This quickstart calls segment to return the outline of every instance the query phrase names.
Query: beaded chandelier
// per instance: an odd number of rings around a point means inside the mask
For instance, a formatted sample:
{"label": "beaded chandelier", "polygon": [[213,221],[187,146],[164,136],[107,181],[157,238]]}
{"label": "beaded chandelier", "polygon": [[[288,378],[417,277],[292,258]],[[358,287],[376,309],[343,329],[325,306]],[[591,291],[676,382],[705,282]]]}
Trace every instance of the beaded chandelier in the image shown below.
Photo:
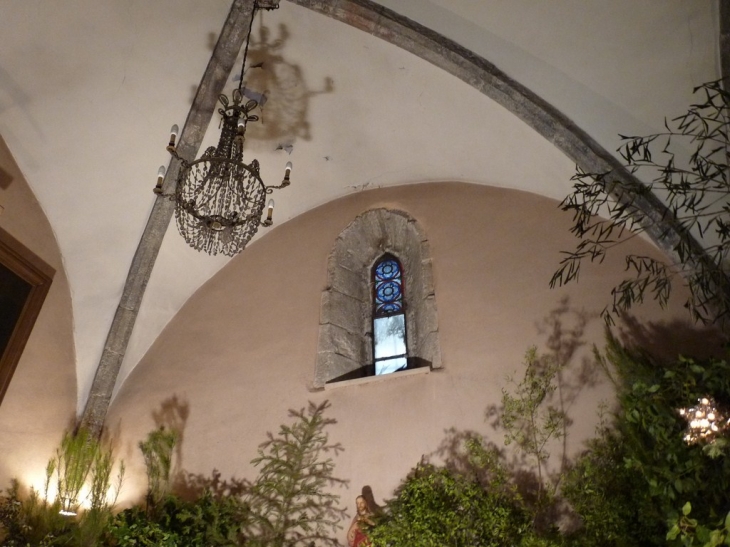
{"label": "beaded chandelier", "polygon": [[[266,186],[259,175],[259,162],[255,159],[248,163],[244,162],[243,153],[247,123],[258,121],[259,117],[251,113],[259,106],[256,100],[243,101],[243,78],[252,28],[256,10],[263,7],[254,2],[243,58],[241,77],[238,87],[231,93],[232,101],[224,94],[220,95],[221,133],[217,147],[209,147],[198,160],[190,161],[178,155],[175,144],[179,129],[177,125],[172,126],[170,141],[167,150],[181,162],[175,194],[168,196],[176,202],[175,214],[178,230],[188,244],[195,249],[213,255],[221,254],[232,256],[242,251],[261,226],[268,227],[272,225],[274,201],[269,199],[267,217],[262,220],[267,195],[290,184],[291,163],[287,162],[283,180],[279,186]],[[155,193],[161,194],[165,170],[161,166]],[[275,5],[262,9],[276,9]]]}

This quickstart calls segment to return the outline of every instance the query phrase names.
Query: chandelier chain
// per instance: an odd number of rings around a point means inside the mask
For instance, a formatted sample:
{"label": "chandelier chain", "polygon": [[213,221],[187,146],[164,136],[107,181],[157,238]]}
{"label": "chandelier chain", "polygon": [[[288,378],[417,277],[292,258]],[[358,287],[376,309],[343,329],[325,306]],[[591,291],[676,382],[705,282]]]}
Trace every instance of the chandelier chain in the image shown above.
{"label": "chandelier chain", "polygon": [[250,43],[255,15],[258,8],[258,3],[254,2],[251,14],[247,36],[246,43],[243,56],[241,72],[238,88],[239,92],[242,92],[243,88],[244,75],[246,62]]}

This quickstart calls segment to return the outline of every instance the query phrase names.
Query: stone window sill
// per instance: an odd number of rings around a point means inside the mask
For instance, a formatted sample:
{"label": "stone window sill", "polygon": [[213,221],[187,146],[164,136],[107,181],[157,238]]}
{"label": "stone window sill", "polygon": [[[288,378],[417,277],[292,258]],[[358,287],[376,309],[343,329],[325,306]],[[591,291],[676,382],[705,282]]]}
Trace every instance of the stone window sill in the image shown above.
{"label": "stone window sill", "polygon": [[326,391],[342,387],[379,382],[396,378],[402,378],[409,376],[428,374],[431,372],[431,368],[427,366],[396,372],[390,374],[369,376],[361,378],[357,378],[350,380],[345,380],[331,383],[327,383],[324,387]]}

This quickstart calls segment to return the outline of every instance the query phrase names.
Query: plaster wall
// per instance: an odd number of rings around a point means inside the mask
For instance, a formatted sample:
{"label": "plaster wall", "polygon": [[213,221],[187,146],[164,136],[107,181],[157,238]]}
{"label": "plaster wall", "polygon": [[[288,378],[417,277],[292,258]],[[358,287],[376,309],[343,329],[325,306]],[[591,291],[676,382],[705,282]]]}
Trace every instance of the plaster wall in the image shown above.
{"label": "plaster wall", "polygon": [[74,424],[76,403],[76,381],[71,296],[62,258],[52,229],[32,190],[13,159],[4,141],[0,137],[0,226],[17,240],[57,271],[50,289],[4,398],[0,404],[0,488],[5,488],[10,478],[17,478],[27,485],[41,483],[46,463],[53,454],[64,430]]}
{"label": "plaster wall", "polygon": [[[507,375],[520,371],[524,354],[529,345],[537,345],[541,352],[563,352],[569,364],[563,385],[567,411],[574,422],[569,431],[568,452],[574,454],[593,431],[597,403],[612,396],[599,374],[589,375],[592,344],[602,344],[604,325],[597,315],[610,298],[610,288],[622,277],[621,259],[584,271],[579,285],[551,291],[547,284],[559,258],[558,251],[572,247],[568,216],[558,211],[556,201],[519,191],[459,183],[431,183],[359,192],[321,206],[275,228],[234,259],[196,293],[169,324],[125,382],[110,409],[107,424],[118,440],[117,453],[126,460],[128,471],[122,504],[144,493],[144,470],[136,443],[160,423],[179,425],[183,432],[178,465],[194,483],[218,470],[223,480],[256,476],[249,463],[267,433],[287,421],[287,411],[328,399],[332,405],[329,415],[339,422],[329,430],[331,441],[341,442],[346,450],[336,458],[336,474],[350,481],[342,502],[352,510],[353,501],[363,485],[370,485],[378,502],[391,496],[399,481],[423,456],[435,455],[451,430],[482,432],[500,446],[503,437],[484,420],[487,407],[498,404]],[[418,220],[430,242],[443,365],[440,371],[406,377],[390,376],[366,384],[341,386],[322,391],[312,390],[320,314],[320,296],[327,280],[327,258],[338,235],[360,212],[380,207],[402,210]],[[654,337],[661,325],[684,317],[681,290],[665,312],[650,303],[637,310],[641,327],[621,327],[627,336],[645,336],[672,354],[674,348]],[[623,250],[660,256],[650,244],[636,237]]]}

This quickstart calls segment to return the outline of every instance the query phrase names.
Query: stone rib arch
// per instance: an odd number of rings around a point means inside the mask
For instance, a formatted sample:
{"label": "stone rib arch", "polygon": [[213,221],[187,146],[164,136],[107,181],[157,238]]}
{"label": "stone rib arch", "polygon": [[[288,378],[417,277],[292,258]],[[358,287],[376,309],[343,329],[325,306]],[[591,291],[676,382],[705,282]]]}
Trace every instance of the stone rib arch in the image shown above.
{"label": "stone rib arch", "polygon": [[[616,202],[625,206],[637,223],[666,255],[672,263],[683,264],[682,273],[688,279],[699,271],[701,265],[715,272],[719,279],[725,279],[726,275],[694,237],[682,228],[676,217],[652,191],[637,193],[624,190],[643,186],[642,182],[632,174],[610,153],[581,128],[556,108],[526,87],[508,76],[489,61],[441,34],[370,0],[288,0],[295,4],[325,15],[382,39],[427,61],[467,83],[511,112],[553,144],[586,173],[612,173],[607,191]],[[722,0],[721,6],[724,34],[728,29],[729,0]],[[680,256],[677,250],[682,241],[690,251],[689,256]],[[724,61],[728,59],[727,47],[720,47]]]}
{"label": "stone rib arch", "polygon": [[318,350],[315,371],[314,388],[322,388],[329,380],[355,375],[365,366],[372,364],[372,288],[371,271],[374,263],[387,252],[401,260],[406,290],[407,343],[410,363],[433,368],[442,368],[441,354],[438,336],[438,324],[429,245],[423,230],[417,221],[405,212],[380,208],[367,211],[359,216],[343,230],[336,240],[328,261],[327,285],[322,294]]}

